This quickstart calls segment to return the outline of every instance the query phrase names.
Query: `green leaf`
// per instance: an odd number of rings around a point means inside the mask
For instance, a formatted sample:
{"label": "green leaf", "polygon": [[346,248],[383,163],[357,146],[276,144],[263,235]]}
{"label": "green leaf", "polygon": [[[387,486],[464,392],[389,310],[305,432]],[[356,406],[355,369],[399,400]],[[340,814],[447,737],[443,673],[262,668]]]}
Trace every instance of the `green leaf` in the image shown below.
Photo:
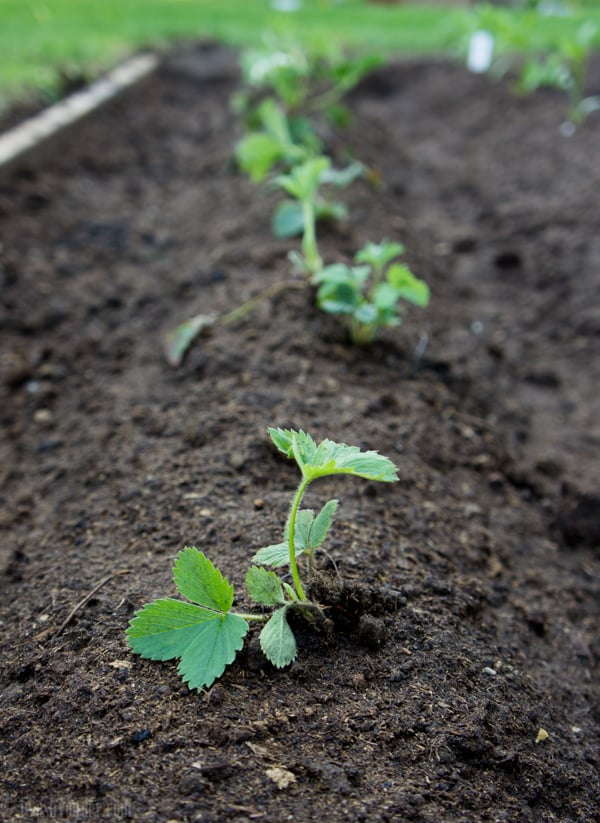
{"label": "green leaf", "polygon": [[249,628],[248,624],[241,616],[234,614],[227,614],[199,625],[193,639],[181,656],[178,671],[190,689],[201,689],[209,686],[222,675],[225,669],[235,658],[236,654],[243,646],[243,640]]}
{"label": "green leaf", "polygon": [[[311,548],[310,539],[310,535],[315,513],[312,510],[304,509],[298,511],[296,518],[295,535],[295,548],[296,554],[302,553],[306,548]],[[285,536],[287,540],[289,531],[286,524]]]}
{"label": "green leaf", "polygon": [[295,602],[298,601],[298,596],[294,588],[289,584],[283,581],[282,583],[284,590],[288,595],[288,599]]}
{"label": "green leaf", "polygon": [[287,117],[282,107],[272,98],[267,98],[258,106],[257,113],[258,117],[264,128],[267,134],[275,139],[281,146],[292,143]]}
{"label": "green leaf", "polygon": [[386,274],[387,282],[397,290],[398,297],[421,307],[425,307],[429,304],[430,290],[426,283],[416,277],[407,266],[398,264],[391,265]]}
{"label": "green leaf", "polygon": [[242,646],[244,637],[248,630],[248,623],[237,614],[217,615],[198,606],[171,599],[163,599],[147,605],[139,611],[131,622],[127,634],[128,642],[133,651],[148,659],[163,661],[180,657],[179,671],[191,689],[199,689],[210,684],[222,674],[226,666],[234,660],[236,653]]}
{"label": "green leaf", "polygon": [[306,463],[310,463],[317,449],[317,445],[310,435],[301,430],[297,431],[277,429],[270,428],[268,431],[272,440],[279,450],[283,452],[286,456],[295,458],[300,468]]}
{"label": "green leaf", "polygon": [[348,210],[345,204],[339,201],[333,201],[318,199],[315,205],[315,209],[317,221],[340,221],[346,219],[348,215]]}
{"label": "green leaf", "polygon": [[175,585],[180,593],[186,598],[207,608],[216,610],[220,612],[228,612],[233,602],[234,591],[232,586],[204,554],[194,547],[185,547],[179,554],[173,569]]}
{"label": "green leaf", "polygon": [[368,264],[381,271],[386,264],[404,252],[404,247],[398,243],[385,240],[378,244],[370,242],[365,245],[355,256],[355,262]]}
{"label": "green leaf", "polygon": [[289,130],[293,141],[305,149],[305,154],[318,155],[322,153],[322,144],[315,131],[310,119],[306,117],[290,117],[288,121]]}
{"label": "green leaf", "polygon": [[365,167],[362,163],[355,161],[345,168],[341,169],[326,168],[321,174],[320,181],[323,184],[329,184],[341,187],[345,187],[349,185],[365,173]]}
{"label": "green leaf", "polygon": [[282,668],[291,663],[296,658],[297,649],[295,637],[286,619],[287,606],[275,612],[263,628],[260,634],[260,644],[264,654],[270,662],[278,668]]}
{"label": "green leaf", "polygon": [[310,435],[301,430],[297,431],[289,429],[269,428],[268,432],[277,448],[289,457],[294,457],[305,477],[311,480],[333,474],[349,474],[372,480],[387,482],[397,481],[396,467],[389,459],[375,451],[362,451],[357,447],[339,443],[326,439],[318,446]]}
{"label": "green leaf", "polygon": [[171,331],[165,337],[165,355],[169,364],[174,367],[178,367],[183,361],[185,355],[191,344],[201,332],[213,325],[216,319],[214,315],[208,315],[203,314],[195,316],[181,324]]}
{"label": "green leaf", "polygon": [[309,201],[314,200],[320,183],[321,174],[330,166],[330,159],[324,155],[319,157],[310,159],[301,164],[297,165],[286,175],[279,175],[274,180],[275,183],[286,190],[291,196],[301,201]]}
{"label": "green leaf", "polygon": [[332,499],[325,504],[319,513],[314,519],[311,526],[308,543],[311,549],[319,548],[324,541],[331,526],[334,515],[337,509],[338,503],[338,499]]}
{"label": "green leaf", "polygon": [[290,458],[293,454],[292,447],[292,437],[296,434],[293,430],[269,427],[267,430],[270,437],[277,449]]}
{"label": "green leaf", "polygon": [[313,276],[312,281],[315,284],[320,284],[329,283],[333,285],[347,284],[360,291],[360,287],[365,283],[369,276],[370,270],[368,266],[359,266],[351,267],[341,263],[327,265]]}
{"label": "green leaf", "polygon": [[240,168],[250,176],[253,182],[261,182],[274,165],[281,160],[285,153],[284,149],[279,141],[270,135],[262,132],[250,133],[239,141],[235,149],[235,155]]}
{"label": "green leaf", "polygon": [[356,308],[353,314],[354,318],[360,323],[366,325],[377,323],[378,319],[378,314],[377,307],[371,303],[364,302]]}
{"label": "green leaf", "polygon": [[268,606],[272,606],[285,603],[285,599],[281,582],[279,578],[276,574],[260,567],[252,566],[248,571],[246,578],[246,585],[249,595],[256,602]]}
{"label": "green leaf", "polygon": [[215,619],[215,612],[204,609],[196,605],[169,598],[158,600],[143,607],[130,622],[127,634],[128,643],[133,650],[145,658],[162,661],[180,657],[195,637],[199,628],[205,623]]}
{"label": "green leaf", "polygon": [[273,216],[272,225],[273,234],[278,238],[288,238],[301,235],[304,230],[304,218],[302,206],[298,201],[292,200],[283,200],[277,207]]}
{"label": "green leaf", "polygon": [[[289,563],[288,523],[286,525],[283,542],[275,544],[259,549],[252,559],[255,562],[276,567],[283,567]],[[295,551],[297,557],[306,551],[306,549],[310,547],[309,540],[314,514],[312,510],[300,510],[297,515],[296,521],[295,542]]]}
{"label": "green leaf", "polygon": [[320,309],[329,314],[340,315],[349,315],[353,314],[355,307],[348,302],[342,299],[333,299],[327,298],[323,293],[319,297],[318,305]]}
{"label": "green leaf", "polygon": [[399,294],[397,289],[388,282],[384,282],[377,285],[372,294],[372,299],[377,308],[383,310],[395,307],[399,299]]}
{"label": "green leaf", "polygon": [[195,548],[187,547],[179,553],[174,566],[174,577],[178,590],[185,596],[202,604],[188,603],[168,598],[145,605],[131,621],[127,633],[127,640],[132,650],[145,658],[156,660],[180,659],[179,672],[191,689],[199,689],[210,684],[220,676],[242,646],[243,638],[248,630],[248,623],[239,615],[227,613],[233,603],[233,588],[207,558]]}
{"label": "green leaf", "polygon": [[314,479],[332,474],[349,474],[367,479],[385,482],[392,482],[397,480],[396,467],[389,459],[374,451],[367,451],[363,452],[357,447],[342,444],[326,439],[319,446],[310,465],[306,467],[305,476]]}
{"label": "green leaf", "polygon": [[362,293],[363,285],[369,275],[369,267],[365,266],[350,267],[344,264],[332,264],[324,268],[311,279],[313,283],[320,284],[317,294],[317,305],[323,310],[331,314],[353,314],[364,300]]}
{"label": "green leaf", "polygon": [[259,563],[277,568],[285,566],[289,563],[289,545],[286,541],[281,543],[269,545],[258,550],[252,558],[253,562]]}

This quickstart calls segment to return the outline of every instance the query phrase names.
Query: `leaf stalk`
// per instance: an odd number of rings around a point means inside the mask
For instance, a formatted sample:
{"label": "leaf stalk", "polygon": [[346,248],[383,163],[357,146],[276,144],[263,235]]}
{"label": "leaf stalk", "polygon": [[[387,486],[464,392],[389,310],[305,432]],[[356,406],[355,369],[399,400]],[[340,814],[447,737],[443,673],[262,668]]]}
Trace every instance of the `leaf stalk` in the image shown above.
{"label": "leaf stalk", "polygon": [[288,525],[289,563],[295,589],[299,599],[303,603],[308,602],[301,580],[297,562],[295,544],[296,520],[300,505],[305,492],[310,482],[309,478],[303,476],[302,480],[295,494],[290,511]]}

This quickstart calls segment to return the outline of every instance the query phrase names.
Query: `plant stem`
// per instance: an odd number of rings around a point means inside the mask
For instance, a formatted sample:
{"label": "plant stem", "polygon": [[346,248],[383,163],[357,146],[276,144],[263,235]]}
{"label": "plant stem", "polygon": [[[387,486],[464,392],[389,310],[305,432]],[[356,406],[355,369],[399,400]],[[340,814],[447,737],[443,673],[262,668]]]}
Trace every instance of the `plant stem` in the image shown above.
{"label": "plant stem", "polygon": [[369,299],[372,303],[373,299],[373,295],[377,287],[382,281],[384,265],[373,265],[373,273],[372,284],[371,288],[369,292]]}
{"label": "plant stem", "polygon": [[304,228],[302,244],[303,255],[310,274],[316,274],[322,267],[322,260],[317,249],[316,238],[316,231],[315,227],[316,221],[315,205],[312,199],[306,199],[302,201]]}
{"label": "plant stem", "polygon": [[298,598],[302,602],[309,602],[303,588],[298,568],[295,549],[295,538],[296,520],[301,501],[306,490],[310,482],[307,478],[303,477],[295,495],[290,512],[288,526],[289,560],[291,573]]}
{"label": "plant stem", "polygon": [[264,301],[273,297],[282,291],[292,288],[304,288],[308,285],[304,282],[297,282],[289,280],[284,281],[280,281],[270,285],[253,297],[238,307],[223,315],[217,318],[214,323],[226,324],[231,323],[241,319],[252,311]]}

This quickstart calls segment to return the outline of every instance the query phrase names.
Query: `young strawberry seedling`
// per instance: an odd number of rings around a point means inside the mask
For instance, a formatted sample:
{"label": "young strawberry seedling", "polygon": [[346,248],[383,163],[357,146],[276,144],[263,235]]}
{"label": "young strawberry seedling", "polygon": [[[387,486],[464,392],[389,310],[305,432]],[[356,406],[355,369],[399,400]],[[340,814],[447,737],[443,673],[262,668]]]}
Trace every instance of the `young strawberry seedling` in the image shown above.
{"label": "young strawberry seedling", "polygon": [[[178,592],[190,602],[169,598],[160,599],[143,607],[131,621],[127,633],[128,646],[142,657],[160,661],[179,659],[178,671],[191,690],[209,687],[235,658],[252,621],[264,622],[260,635],[260,645],[267,659],[279,669],[294,661],[297,652],[296,639],[287,619],[292,611],[306,616],[309,620],[324,615],[321,607],[307,596],[298,561],[301,556],[307,557],[309,570],[314,571],[315,554],[323,546],[339,502],[334,499],[327,501],[316,516],[313,510],[299,508],[310,483],[320,478],[342,474],[351,475],[374,481],[393,482],[397,480],[396,468],[390,460],[374,451],[366,451],[327,439],[318,444],[306,432],[271,427],[268,432],[278,450],[296,461],[301,474],[301,479],[292,500],[282,542],[262,548],[252,558],[254,562],[246,576],[246,588],[251,599],[260,606],[272,609],[272,614],[233,612],[234,588],[204,554],[194,547],[186,547],[179,554],[174,566],[174,581]],[[280,567],[288,565],[292,583],[282,581],[275,572],[267,570],[264,566]]]}
{"label": "young strawberry seedling", "polygon": [[405,264],[391,262],[405,251],[400,244],[385,241],[380,244],[369,243],[356,254],[355,261],[361,265],[332,264],[313,274],[312,282],[319,286],[317,294],[317,305],[327,313],[344,315],[348,320],[351,337],[354,344],[363,345],[370,343],[381,329],[400,325],[401,319],[399,301],[403,300],[425,308],[429,301],[429,288],[424,282],[416,277]]}
{"label": "young strawberry seedling", "polygon": [[[286,199],[279,204],[274,213],[272,225],[274,235],[279,238],[289,238],[303,234],[305,222],[304,206],[301,200]],[[320,174],[318,184],[340,188],[348,186],[365,173],[365,166],[357,160],[342,169],[335,169],[328,165]],[[349,213],[345,204],[337,200],[332,200],[317,191],[314,197],[314,204],[315,222],[319,222],[327,220],[335,221],[345,219]]]}
{"label": "young strawberry seedling", "polygon": [[277,176],[274,180],[274,184],[284,189],[301,206],[302,228],[302,255],[292,251],[289,256],[299,270],[309,274],[314,274],[322,268],[323,263],[317,247],[316,232],[318,193],[322,174],[330,168],[331,162],[327,156],[319,156],[294,167],[289,174]]}
{"label": "young strawberry seedling", "polygon": [[320,192],[321,185],[347,186],[364,173],[364,167],[360,162],[355,162],[340,171],[331,167],[331,160],[325,156],[318,156],[296,166],[287,174],[278,176],[273,180],[274,184],[284,189],[293,199],[283,201],[276,210],[273,220],[273,230],[277,237],[291,237],[297,234],[302,234],[302,255],[292,251],[289,256],[297,269],[309,275],[314,274],[322,269],[323,263],[317,247],[316,230],[317,221],[323,219],[340,219],[346,216],[347,212],[345,205],[341,202],[327,200]]}

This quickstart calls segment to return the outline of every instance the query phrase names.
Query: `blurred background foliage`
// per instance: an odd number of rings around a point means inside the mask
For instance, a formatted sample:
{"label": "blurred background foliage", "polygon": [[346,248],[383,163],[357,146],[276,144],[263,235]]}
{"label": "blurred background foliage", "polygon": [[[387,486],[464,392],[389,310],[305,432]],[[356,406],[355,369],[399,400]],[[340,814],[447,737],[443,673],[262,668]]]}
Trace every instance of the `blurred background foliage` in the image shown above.
{"label": "blurred background foliage", "polygon": [[[458,52],[465,30],[464,15],[470,13],[474,4],[463,0],[437,0],[404,2],[365,0],[0,0],[0,111],[16,100],[30,97],[50,101],[70,88],[88,80],[131,53],[144,49],[164,49],[175,41],[209,38],[240,46],[259,45],[266,32],[289,33],[307,45],[335,39],[340,45],[383,54]],[[516,16],[538,15],[535,26],[528,26],[539,43],[578,28],[585,19],[594,22],[600,32],[600,0],[507,0],[504,4]],[[560,14],[540,16],[533,7],[544,2]]]}

